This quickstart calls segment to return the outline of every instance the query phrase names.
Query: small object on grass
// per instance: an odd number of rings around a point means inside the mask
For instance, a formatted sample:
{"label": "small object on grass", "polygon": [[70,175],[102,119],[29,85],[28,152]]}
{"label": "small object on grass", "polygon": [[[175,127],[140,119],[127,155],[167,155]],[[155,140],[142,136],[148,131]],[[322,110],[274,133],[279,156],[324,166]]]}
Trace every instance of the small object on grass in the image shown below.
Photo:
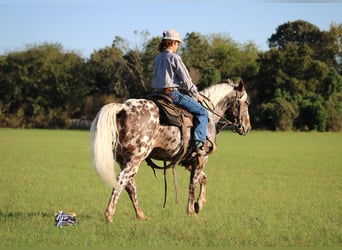
{"label": "small object on grass", "polygon": [[59,227],[73,225],[73,226],[76,225],[76,213],[72,212],[73,213],[63,213],[63,211],[59,211],[59,212],[55,214],[55,225]]}

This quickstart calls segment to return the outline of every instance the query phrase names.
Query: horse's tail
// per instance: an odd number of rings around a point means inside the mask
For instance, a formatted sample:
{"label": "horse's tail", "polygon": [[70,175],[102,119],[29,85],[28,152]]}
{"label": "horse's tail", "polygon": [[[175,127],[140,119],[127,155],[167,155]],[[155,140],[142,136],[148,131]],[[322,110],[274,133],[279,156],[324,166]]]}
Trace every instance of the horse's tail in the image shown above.
{"label": "horse's tail", "polygon": [[115,187],[116,183],[116,180],[114,168],[114,151],[118,142],[117,115],[117,113],[123,109],[123,105],[118,103],[112,103],[104,106],[102,108],[98,113],[92,123],[90,131],[91,133],[91,139],[92,161],[93,165],[101,178],[107,184],[112,187]]}

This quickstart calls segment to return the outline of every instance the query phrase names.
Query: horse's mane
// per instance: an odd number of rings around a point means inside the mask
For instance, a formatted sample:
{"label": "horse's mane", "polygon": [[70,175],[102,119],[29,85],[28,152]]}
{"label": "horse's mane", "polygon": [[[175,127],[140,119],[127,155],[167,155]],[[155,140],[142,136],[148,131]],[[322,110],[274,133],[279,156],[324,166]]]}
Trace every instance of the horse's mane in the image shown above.
{"label": "horse's mane", "polygon": [[231,84],[225,83],[219,83],[214,85],[213,85],[202,90],[200,93],[209,98],[214,106],[215,106],[232,91],[234,88]]}

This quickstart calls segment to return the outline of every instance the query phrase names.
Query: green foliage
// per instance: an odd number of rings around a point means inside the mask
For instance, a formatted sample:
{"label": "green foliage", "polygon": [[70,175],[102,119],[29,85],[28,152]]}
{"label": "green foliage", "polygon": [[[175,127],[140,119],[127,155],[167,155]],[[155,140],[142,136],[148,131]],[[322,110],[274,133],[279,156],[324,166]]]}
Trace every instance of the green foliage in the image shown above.
{"label": "green foliage", "polygon": [[98,51],[94,51],[89,60],[87,64],[89,75],[93,85],[92,94],[96,93],[102,95],[107,94],[111,94],[120,97],[127,95],[127,90],[122,81],[122,76],[126,71],[126,62],[123,57],[123,51],[113,45],[112,47],[107,47]]}
{"label": "green foliage", "polygon": [[[259,81],[256,85],[257,91],[256,98],[259,105],[255,112],[266,113],[267,114],[272,113],[272,119],[266,116],[259,115],[259,123],[264,123],[268,128],[275,129],[279,129],[284,121],[278,113],[284,111],[277,111],[281,107],[289,108],[288,112],[284,112],[292,115],[287,116],[288,124],[293,123],[296,129],[325,131],[338,129],[337,125],[332,127],[328,122],[329,113],[339,113],[332,110],[336,107],[330,104],[328,112],[325,103],[332,94],[341,92],[341,75],[335,70],[339,68],[337,51],[340,51],[342,47],[335,41],[339,41],[338,30],[335,26],[334,32],[330,34],[321,31],[315,26],[304,21],[298,20],[298,21],[286,23],[278,27],[276,33],[271,36],[269,40],[270,50],[260,54],[259,59]],[[299,116],[290,107],[286,107],[286,101],[277,99],[277,90],[288,93],[293,98],[286,100],[293,102],[290,106],[299,108]]]}
{"label": "green foliage", "polygon": [[[339,100],[342,89],[342,24],[331,24],[329,31],[321,31],[314,25],[302,20],[281,24],[268,40],[270,48],[268,51],[259,51],[253,42],[242,44],[237,43],[227,34],[210,34],[205,36],[195,32],[187,33],[179,52],[188,68],[194,83],[201,89],[226,80],[242,78],[246,82],[248,92],[253,101],[250,106],[250,111],[253,127],[277,130],[287,130],[294,129],[303,130],[340,131],[341,114],[339,104],[334,102]],[[0,56],[0,127],[65,127],[65,122],[71,119],[81,119],[92,120],[99,109],[108,102],[119,102],[128,98],[142,97],[152,91],[151,85],[153,74],[152,63],[155,56],[159,53],[158,48],[161,37],[149,37],[149,31],[134,32],[140,42],[132,46],[123,38],[116,36],[111,45],[94,51],[87,60],[72,52],[64,51],[60,44],[44,44],[28,46],[25,51],[16,51]]]}
{"label": "green foliage", "polygon": [[319,86],[318,91],[325,99],[327,99],[332,95],[336,93],[341,93],[342,91],[342,75],[338,74],[336,70],[334,68],[330,68],[330,71],[325,79],[321,82]]}
{"label": "green foliage", "polygon": [[324,43],[322,47],[320,48],[323,50],[321,55],[320,56],[324,58],[324,62],[325,60],[329,65],[333,65],[335,70],[340,74],[342,74],[342,23],[338,24],[336,24],[332,23],[330,26],[330,30],[326,32],[325,31],[321,32],[323,33],[323,39]]}
{"label": "green foliage", "polygon": [[265,116],[264,120],[268,120],[268,126],[273,127],[271,128],[275,130],[288,131],[293,129],[293,122],[295,118],[299,115],[298,107],[295,102],[291,102],[286,100],[286,99],[280,97],[276,97],[272,102],[266,103],[261,105],[263,115]]}
{"label": "green foliage", "polygon": [[258,55],[258,51],[253,43],[249,43],[245,45],[240,45],[233,41],[233,39],[227,35],[223,34],[213,34],[206,37],[196,33],[189,33],[185,39],[186,45],[182,50],[182,57],[186,65],[189,65],[190,73],[195,83],[198,83],[199,88],[205,88],[221,81],[225,81],[230,78],[238,76],[244,79],[251,79],[257,74],[258,66],[256,62]]}
{"label": "green foliage", "polygon": [[306,43],[310,47],[318,48],[322,45],[323,39],[322,37],[323,35],[319,28],[312,24],[308,22],[302,20],[298,20],[293,22],[288,22],[281,25],[276,29],[276,33],[271,36],[268,40],[269,44],[269,47],[273,48],[274,47],[279,49],[283,49],[285,47],[290,43],[300,47],[306,45]]}
{"label": "green foliage", "polygon": [[197,33],[191,32],[193,33],[186,34],[185,40],[186,46],[181,49],[181,52],[184,63],[189,67],[190,74],[194,82],[194,83],[198,84],[198,88],[204,88],[211,85],[213,82],[218,81],[217,76],[219,75],[216,68],[211,64],[210,57],[210,46],[208,40],[203,36]]}
{"label": "green foliage", "polygon": [[323,132],[327,130],[326,129],[328,114],[324,106],[324,102],[322,97],[316,94],[312,93],[304,97],[300,97],[298,101],[299,108],[300,110],[300,114],[296,122],[297,123],[297,127],[303,130],[315,130]]}
{"label": "green foliage", "polygon": [[327,101],[326,100],[325,107],[326,109],[328,114],[327,125],[328,130],[333,131],[341,131],[342,129],[342,92],[338,92],[331,95]]}
{"label": "green foliage", "polygon": [[51,121],[56,117],[60,117],[60,124],[65,118],[75,116],[81,111],[83,103],[82,98],[87,94],[88,90],[84,82],[84,78],[82,74],[84,70],[84,62],[79,56],[73,53],[63,53],[61,45],[57,44],[41,44],[43,45],[28,47],[27,51],[10,53],[0,65],[0,70],[1,88],[0,95],[2,102],[2,115],[6,114],[9,117],[17,117],[21,124],[36,127],[45,127],[46,123],[45,119],[51,120],[50,122],[55,126],[62,125]]}

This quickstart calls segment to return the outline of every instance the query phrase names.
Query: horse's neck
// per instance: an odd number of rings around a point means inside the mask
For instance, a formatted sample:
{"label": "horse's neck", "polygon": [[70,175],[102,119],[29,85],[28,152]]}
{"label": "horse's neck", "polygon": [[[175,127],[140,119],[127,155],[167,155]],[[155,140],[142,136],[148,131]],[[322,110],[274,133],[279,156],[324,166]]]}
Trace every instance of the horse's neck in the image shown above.
{"label": "horse's neck", "polygon": [[215,113],[209,111],[209,119],[215,124],[217,124],[220,119],[224,115],[230,104],[234,103],[235,92],[234,88],[230,85],[225,83],[221,83],[221,84],[214,85],[203,91],[202,93],[210,99],[214,107],[214,111]]}

